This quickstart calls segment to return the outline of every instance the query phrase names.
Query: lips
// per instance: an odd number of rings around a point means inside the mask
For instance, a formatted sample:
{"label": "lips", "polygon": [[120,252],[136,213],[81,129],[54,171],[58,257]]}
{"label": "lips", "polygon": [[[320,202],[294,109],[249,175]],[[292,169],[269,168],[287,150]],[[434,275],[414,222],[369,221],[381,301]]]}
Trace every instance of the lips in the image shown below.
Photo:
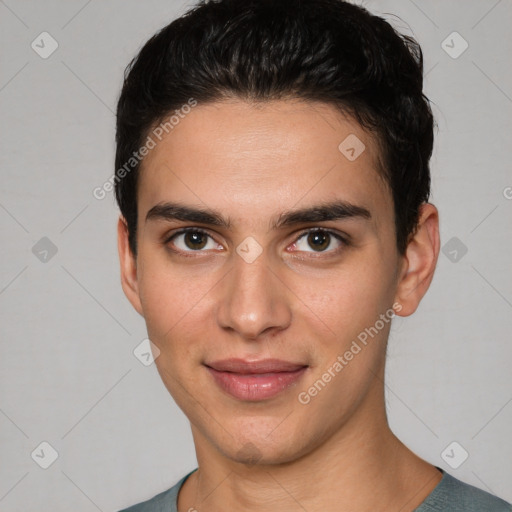
{"label": "lips", "polygon": [[241,374],[258,374],[284,372],[290,372],[295,371],[307,365],[294,363],[277,359],[268,359],[257,361],[248,361],[241,359],[225,359],[227,360],[215,361],[206,365],[218,371],[227,372],[231,372]]}
{"label": "lips", "polygon": [[269,359],[257,361],[249,361],[241,359],[228,359],[204,364],[214,381],[224,392],[237,399],[247,401],[257,401],[272,398],[296,383],[304,374],[308,366],[303,364],[275,359]]}

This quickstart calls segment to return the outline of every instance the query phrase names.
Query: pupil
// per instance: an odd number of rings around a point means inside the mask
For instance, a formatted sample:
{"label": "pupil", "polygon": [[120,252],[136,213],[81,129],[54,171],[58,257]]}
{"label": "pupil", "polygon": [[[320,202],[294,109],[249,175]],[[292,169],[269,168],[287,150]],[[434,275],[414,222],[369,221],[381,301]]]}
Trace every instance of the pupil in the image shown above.
{"label": "pupil", "polygon": [[185,234],[185,242],[188,248],[193,249],[199,249],[203,248],[206,244],[206,237],[203,233],[197,232],[190,232]]}
{"label": "pupil", "polygon": [[328,234],[324,232],[314,232],[309,234],[308,238],[308,242],[313,249],[318,250],[322,250],[328,247],[330,239]]}

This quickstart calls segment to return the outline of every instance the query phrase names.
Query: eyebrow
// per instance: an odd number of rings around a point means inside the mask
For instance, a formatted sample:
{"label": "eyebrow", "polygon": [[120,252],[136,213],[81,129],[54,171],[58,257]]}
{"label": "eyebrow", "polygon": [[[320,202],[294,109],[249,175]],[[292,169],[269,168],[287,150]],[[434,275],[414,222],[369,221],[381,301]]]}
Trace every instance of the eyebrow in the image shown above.
{"label": "eyebrow", "polygon": [[[361,206],[355,205],[345,201],[335,201],[324,203],[301,209],[285,211],[271,222],[271,229],[293,226],[300,224],[340,220],[350,218],[371,219],[371,214],[369,210]],[[177,203],[165,202],[153,206],[146,215],[146,222],[151,220],[182,221],[198,223],[229,229],[231,225],[231,221],[215,210],[190,207]]]}

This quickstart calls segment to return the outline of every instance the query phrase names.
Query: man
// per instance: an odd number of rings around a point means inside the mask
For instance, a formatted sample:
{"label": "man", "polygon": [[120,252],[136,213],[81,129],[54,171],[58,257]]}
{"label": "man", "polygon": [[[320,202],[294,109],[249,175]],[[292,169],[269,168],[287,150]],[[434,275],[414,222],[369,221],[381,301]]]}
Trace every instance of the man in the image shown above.
{"label": "man", "polygon": [[134,307],[145,319],[159,374],[171,395],[190,420],[199,466],[167,491],[126,510],[137,511],[413,511],[512,511],[506,502],[463,483],[415,455],[393,435],[387,423],[384,398],[385,349],[393,316],[412,315],[430,285],[439,252],[438,212],[428,201],[430,184],[429,163],[433,142],[433,118],[422,88],[422,53],[416,42],[395,32],[388,23],[363,9],[340,0],[225,0],[203,3],[150,38],[129,67],[118,106],[116,170],[116,195],[121,211],[118,232],[123,290]]}

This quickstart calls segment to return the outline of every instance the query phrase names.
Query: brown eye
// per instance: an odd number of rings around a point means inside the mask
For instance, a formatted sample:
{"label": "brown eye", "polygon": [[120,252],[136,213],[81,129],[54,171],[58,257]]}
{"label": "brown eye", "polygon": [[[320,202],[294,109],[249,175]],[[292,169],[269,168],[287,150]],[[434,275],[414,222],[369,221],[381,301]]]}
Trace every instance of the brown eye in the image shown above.
{"label": "brown eye", "polygon": [[208,236],[201,232],[194,231],[190,231],[184,234],[184,241],[186,245],[189,249],[196,250],[204,248],[206,245],[208,240]]}
{"label": "brown eye", "polygon": [[343,246],[347,244],[344,238],[340,235],[332,231],[321,229],[314,229],[302,233],[293,245],[294,251],[303,252],[334,253]]}
{"label": "brown eye", "polygon": [[169,237],[166,241],[166,244],[168,244],[179,252],[187,253],[196,252],[206,252],[206,250],[215,249],[219,249],[219,244],[217,244],[210,234],[204,231],[196,228],[191,229],[185,229],[178,232]]}
{"label": "brown eye", "polygon": [[329,245],[330,241],[330,235],[327,233],[322,231],[310,232],[307,239],[309,245],[316,251],[322,251],[326,249]]}

